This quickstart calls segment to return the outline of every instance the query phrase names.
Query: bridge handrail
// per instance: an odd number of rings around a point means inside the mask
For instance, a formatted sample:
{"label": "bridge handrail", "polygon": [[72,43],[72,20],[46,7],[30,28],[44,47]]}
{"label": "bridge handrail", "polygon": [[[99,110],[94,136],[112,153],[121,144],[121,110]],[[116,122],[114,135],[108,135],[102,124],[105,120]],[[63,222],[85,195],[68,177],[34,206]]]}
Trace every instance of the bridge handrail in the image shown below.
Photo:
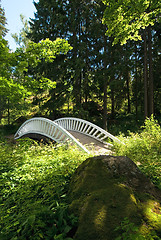
{"label": "bridge handrail", "polygon": [[66,118],[60,118],[55,120],[54,122],[56,123],[60,126],[67,130],[69,130],[79,132],[91,137],[97,140],[106,144],[108,142],[103,141],[104,139],[109,138],[120,143],[120,140],[114,136],[98,126],[86,120],[81,119],[77,118],[68,117]]}
{"label": "bridge handrail", "polygon": [[27,134],[32,134],[32,133],[36,134],[40,134],[45,136],[59,143],[61,142],[65,142],[68,139],[72,140],[75,143],[82,149],[86,152],[89,153],[90,153],[76,138],[65,129],[54,121],[45,118],[39,117],[34,117],[36,118],[32,118],[24,122],[20,127],[15,134],[14,138],[17,139]]}

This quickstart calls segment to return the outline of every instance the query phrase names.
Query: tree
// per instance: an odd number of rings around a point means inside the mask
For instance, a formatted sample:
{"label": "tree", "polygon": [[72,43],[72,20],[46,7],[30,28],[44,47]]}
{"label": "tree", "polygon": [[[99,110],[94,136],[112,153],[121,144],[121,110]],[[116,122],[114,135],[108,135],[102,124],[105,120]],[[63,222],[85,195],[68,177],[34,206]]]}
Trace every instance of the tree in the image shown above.
{"label": "tree", "polygon": [[10,113],[16,106],[16,110],[20,109],[24,102],[29,96],[33,96],[37,94],[39,89],[43,92],[55,87],[55,83],[49,79],[43,74],[38,73],[35,75],[30,72],[32,68],[32,72],[36,69],[40,62],[51,63],[54,61],[57,55],[66,54],[71,47],[66,40],[60,39],[56,39],[55,41],[51,41],[48,39],[40,41],[42,42],[36,43],[30,41],[26,49],[22,48],[18,48],[14,53],[10,53],[5,40],[1,38],[0,45],[0,59],[3,61],[0,61],[1,65],[0,78],[0,100],[3,100],[3,104],[1,104],[0,115],[2,119],[2,113],[7,111],[8,119],[8,125],[11,122]]}
{"label": "tree", "polygon": [[107,30],[106,34],[109,36],[113,35],[114,39],[114,44],[120,42],[121,44],[125,44],[128,40],[142,40],[141,35],[139,30],[144,29],[150,25],[153,26],[155,22],[160,21],[161,7],[161,2],[157,0],[140,0],[142,1],[124,0],[125,1],[118,0],[117,2],[114,0],[103,0],[103,2],[106,6],[106,11],[105,9],[103,20],[103,24],[107,24]]}
{"label": "tree", "polygon": [[[155,23],[160,21],[161,7],[161,1],[152,0],[154,1],[148,0],[134,1],[130,0],[122,1],[113,1],[103,0],[104,4],[107,6],[105,12],[104,11],[103,23],[107,25],[107,30],[106,34],[114,37],[113,45],[119,42],[124,45],[129,40],[142,40],[141,33],[144,41],[144,113],[145,117],[149,116],[154,113],[154,105],[153,100],[154,102],[153,89],[154,89],[153,84],[153,77],[152,54],[152,41],[151,30],[150,26],[153,26]],[[140,30],[145,29],[142,31]]]}
{"label": "tree", "polygon": [[11,34],[11,35],[14,39],[17,45],[20,47],[26,48],[27,47],[30,40],[27,38],[27,34],[29,34],[30,30],[29,24],[26,18],[21,13],[20,15],[20,19],[23,26],[24,27],[20,30],[19,34],[17,33]]}
{"label": "tree", "polygon": [[[72,51],[68,52],[66,60],[62,58],[59,64],[59,69],[62,69],[61,71],[56,68],[57,62],[52,65],[52,69],[47,71],[53,71],[53,75],[57,75],[57,81],[62,82],[66,78],[66,82],[65,86],[70,86],[65,89],[66,93],[72,101],[74,115],[79,114],[79,117],[83,117],[88,118],[88,110],[82,108],[88,105],[88,101],[94,100],[95,93],[92,91],[97,90],[98,86],[94,81],[97,69],[100,68],[105,70],[107,66],[106,61],[107,56],[104,49],[107,43],[107,38],[104,37],[105,33],[105,28],[102,24],[101,18],[102,19],[104,8],[105,8],[101,0],[93,1],[90,0],[86,1],[82,0],[80,1],[76,0],[64,1],[46,1],[42,0],[35,4],[37,11],[35,15],[35,19],[32,20],[31,25],[31,34],[29,35],[31,39],[37,42],[47,36],[48,38],[53,40],[57,36],[65,37],[73,47]],[[54,102],[56,101],[55,94],[53,94]],[[102,63],[102,56],[104,56],[104,59]],[[62,90],[57,89],[57,93]],[[64,75],[62,79],[62,72],[63,71]],[[105,73],[104,78],[106,79]]]}
{"label": "tree", "polygon": [[45,72],[37,72],[37,67],[38,67],[40,63],[50,64],[51,63],[55,60],[57,55],[62,55],[67,54],[68,51],[73,48],[66,42],[68,41],[58,38],[54,41],[51,41],[48,39],[43,40],[38,43],[33,43],[35,42],[30,41],[27,46],[26,49],[22,48],[17,49],[15,53],[15,57],[16,61],[14,72],[15,76],[21,81],[23,86],[29,91],[33,94],[37,94],[39,89],[43,91],[50,90],[51,88],[55,88],[55,82],[54,82],[48,78],[45,74]]}
{"label": "tree", "polygon": [[[57,36],[68,40],[73,49],[68,52],[66,56],[58,56],[53,63],[47,65],[43,62],[39,64],[37,69],[39,73],[44,74],[56,84],[56,88],[50,90],[47,101],[43,105],[44,99],[39,97],[41,108],[45,110],[47,114],[53,114],[49,117],[59,117],[69,113],[80,117],[97,121],[106,128],[108,117],[115,117],[117,113],[132,113],[136,110],[138,114],[143,112],[142,106],[143,102],[143,50],[143,41],[137,41],[137,50],[135,50],[135,41],[128,41],[127,45],[116,44],[112,47],[113,37],[104,36],[107,29],[106,25],[102,25],[103,14],[106,7],[101,0],[80,0],[59,1],[49,0],[41,0],[35,4],[37,11],[35,14],[35,19],[30,20],[31,31],[29,35],[30,39],[35,42],[39,42],[46,37],[53,41]],[[148,68],[148,91],[150,86],[150,54],[149,35],[147,40],[148,51],[147,58]],[[98,106],[95,111],[91,111],[92,103]],[[152,31],[152,50],[154,50],[154,40]],[[120,1],[109,1],[111,5],[117,2],[121,4]],[[151,98],[148,92],[148,101]],[[136,51],[137,57],[135,57]]]}
{"label": "tree", "polygon": [[5,83],[4,82],[9,75],[9,50],[7,41],[2,38],[2,36],[0,36],[0,120],[2,119],[3,111],[5,110],[6,106],[6,98],[4,98],[4,87]]}
{"label": "tree", "polygon": [[[6,35],[7,31],[8,31],[6,27],[7,21],[6,22],[5,12],[3,8],[1,7],[1,3],[0,5],[0,36],[4,37]],[[1,0],[0,1],[1,2]]]}

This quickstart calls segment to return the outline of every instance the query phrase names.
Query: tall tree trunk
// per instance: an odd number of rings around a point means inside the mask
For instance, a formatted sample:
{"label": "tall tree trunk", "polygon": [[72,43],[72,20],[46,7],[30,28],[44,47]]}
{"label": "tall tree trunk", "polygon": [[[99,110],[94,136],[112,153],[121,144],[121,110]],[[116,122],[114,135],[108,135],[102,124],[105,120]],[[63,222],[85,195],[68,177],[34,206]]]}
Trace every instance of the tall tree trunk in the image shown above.
{"label": "tall tree trunk", "polygon": [[[89,65],[88,58],[90,54],[89,55],[88,46],[88,40],[86,30],[85,31],[85,41],[86,45],[85,54],[85,64],[84,79],[84,92],[85,100],[86,104],[88,102],[89,90],[88,75],[89,69]],[[86,21],[86,29],[88,29],[89,19],[88,20],[88,16],[87,14]]]}
{"label": "tall tree trunk", "polygon": [[115,93],[114,86],[111,84],[114,79],[113,69],[114,65],[114,51],[115,51],[113,47],[112,46],[113,39],[110,39],[109,44],[110,53],[109,56],[110,59],[109,59],[111,71],[110,77],[110,81],[111,87],[110,85],[111,93],[111,117],[114,118],[115,112]]}
{"label": "tall tree trunk", "polygon": [[148,117],[148,75],[147,60],[147,36],[146,29],[145,29],[143,34],[144,44],[144,116],[145,118]]}
{"label": "tall tree trunk", "polygon": [[149,58],[149,115],[150,117],[153,113],[154,115],[154,94],[153,79],[153,67],[152,52],[152,42],[151,27],[148,27],[148,42]]}
{"label": "tall tree trunk", "polygon": [[[75,71],[74,80],[73,88],[73,92],[75,103],[75,107],[74,111],[75,111],[79,110],[80,106],[80,96],[81,88],[80,84],[81,80],[80,81],[81,75],[80,77],[81,72],[80,74],[80,69],[77,68],[79,67],[75,64],[75,66],[73,66]],[[73,50],[74,50],[73,57],[73,62],[76,63],[78,63],[77,57],[78,53],[77,52],[77,39],[75,29],[73,31],[73,41],[74,45]],[[74,25],[73,29],[75,27]]]}
{"label": "tall tree trunk", "polygon": [[135,86],[134,90],[135,100],[135,108],[136,120],[138,120],[138,66],[137,59],[138,61],[137,56],[137,46],[135,41]]}
{"label": "tall tree trunk", "polygon": [[108,81],[107,80],[107,75],[106,77],[105,75],[106,79],[104,79],[104,90],[103,105],[103,127],[106,131],[107,129],[107,85]]}
{"label": "tall tree trunk", "polygon": [[126,80],[127,88],[127,95],[128,103],[128,107],[127,112],[130,113],[131,111],[131,107],[130,94],[130,86],[129,88],[130,84],[129,85],[130,81],[130,73],[128,69],[127,74],[127,82]]}
{"label": "tall tree trunk", "polygon": [[4,104],[3,97],[0,96],[0,123],[3,115],[4,105],[3,107]]}
{"label": "tall tree trunk", "polygon": [[114,118],[115,112],[115,100],[114,91],[115,90],[111,89],[111,102],[112,100],[111,108],[111,112],[112,118]]}
{"label": "tall tree trunk", "polygon": [[10,125],[10,102],[8,98],[8,101],[7,111],[8,115],[8,125]]}
{"label": "tall tree trunk", "polygon": [[103,127],[106,131],[107,129],[107,86],[108,80],[106,72],[107,72],[107,38],[104,34],[104,53],[105,51],[104,58],[104,78],[103,76],[104,84],[104,90],[103,105]]}
{"label": "tall tree trunk", "polygon": [[128,104],[127,113],[130,113],[131,112],[131,108],[130,95],[130,71],[129,62],[129,58],[127,57],[128,49],[128,44],[126,44],[125,50],[126,48],[125,59],[125,65],[126,63],[125,68],[125,76],[126,82],[127,92],[127,96]]}

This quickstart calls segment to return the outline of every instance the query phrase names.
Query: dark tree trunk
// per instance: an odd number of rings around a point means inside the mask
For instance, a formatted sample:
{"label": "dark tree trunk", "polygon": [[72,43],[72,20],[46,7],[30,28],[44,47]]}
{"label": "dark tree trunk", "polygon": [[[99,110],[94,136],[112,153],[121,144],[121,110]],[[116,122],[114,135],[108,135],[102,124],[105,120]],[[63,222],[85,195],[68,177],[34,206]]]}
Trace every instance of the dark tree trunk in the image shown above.
{"label": "dark tree trunk", "polygon": [[[80,106],[80,102],[81,96],[80,97],[81,89],[80,82],[81,82],[80,78],[81,78],[80,70],[76,64],[74,67],[75,72],[74,79],[73,89],[73,93],[75,104],[75,109],[74,109],[75,111],[79,110]],[[78,56],[77,49],[77,42],[76,33],[74,29],[73,34],[74,49],[73,58],[73,62],[75,63],[79,62],[77,60],[77,54]]]}
{"label": "dark tree trunk", "polygon": [[125,77],[126,81],[127,95],[128,104],[127,113],[130,113],[131,111],[130,92],[130,72],[129,61],[129,57],[127,57],[128,49],[128,44],[126,44],[125,50],[126,48],[125,59]]}
{"label": "dark tree trunk", "polygon": [[107,72],[107,38],[108,37],[104,36],[104,53],[105,51],[104,58],[104,78],[103,76],[104,84],[104,90],[103,105],[103,127],[106,131],[107,129],[107,88],[108,80],[106,72]]}
{"label": "dark tree trunk", "polygon": [[153,67],[152,52],[152,42],[151,27],[148,27],[148,42],[149,58],[149,115],[150,117],[153,113],[154,115],[154,95],[153,97],[154,93],[153,80]]}
{"label": "dark tree trunk", "polygon": [[138,61],[137,56],[137,46],[135,41],[135,88],[134,89],[135,93],[134,91],[135,97],[135,107],[136,121],[138,118],[138,66],[137,59]]}
{"label": "dark tree trunk", "polygon": [[127,112],[130,113],[131,111],[131,107],[130,94],[130,85],[129,87],[130,83],[129,85],[130,81],[130,73],[128,69],[127,74],[127,82],[126,80],[127,88],[127,95],[128,103],[128,107]]}
{"label": "dark tree trunk", "polygon": [[106,131],[107,129],[107,79],[104,79],[104,91],[103,106],[103,127]]}
{"label": "dark tree trunk", "polygon": [[144,40],[144,116],[145,118],[148,117],[148,75],[147,60],[147,37],[146,30],[145,28],[143,36]]}
{"label": "dark tree trunk", "polygon": [[8,125],[10,125],[10,102],[8,98],[8,101],[7,111],[8,115]]}
{"label": "dark tree trunk", "polygon": [[111,89],[111,103],[112,101],[111,108],[111,112],[112,118],[114,118],[115,112],[115,102],[114,91],[115,90]]}

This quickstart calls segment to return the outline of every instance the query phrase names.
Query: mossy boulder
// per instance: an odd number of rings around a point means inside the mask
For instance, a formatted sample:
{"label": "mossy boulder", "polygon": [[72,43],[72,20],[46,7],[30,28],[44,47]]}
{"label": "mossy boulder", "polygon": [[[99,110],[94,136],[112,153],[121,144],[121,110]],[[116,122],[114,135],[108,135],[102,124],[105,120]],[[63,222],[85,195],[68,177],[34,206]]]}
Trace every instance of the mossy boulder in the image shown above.
{"label": "mossy boulder", "polygon": [[157,236],[161,236],[161,209],[160,205],[161,201],[161,191],[155,188],[153,184],[141,172],[131,159],[126,157],[104,156],[96,156],[98,157],[89,158],[79,166],[72,178],[68,195],[70,204],[70,211],[79,217],[78,226],[75,234],[74,239],[79,240],[111,240],[115,239],[122,234],[122,229],[117,231],[116,230],[124,219],[127,219],[137,227],[139,233],[146,238],[152,231],[157,233]]}

